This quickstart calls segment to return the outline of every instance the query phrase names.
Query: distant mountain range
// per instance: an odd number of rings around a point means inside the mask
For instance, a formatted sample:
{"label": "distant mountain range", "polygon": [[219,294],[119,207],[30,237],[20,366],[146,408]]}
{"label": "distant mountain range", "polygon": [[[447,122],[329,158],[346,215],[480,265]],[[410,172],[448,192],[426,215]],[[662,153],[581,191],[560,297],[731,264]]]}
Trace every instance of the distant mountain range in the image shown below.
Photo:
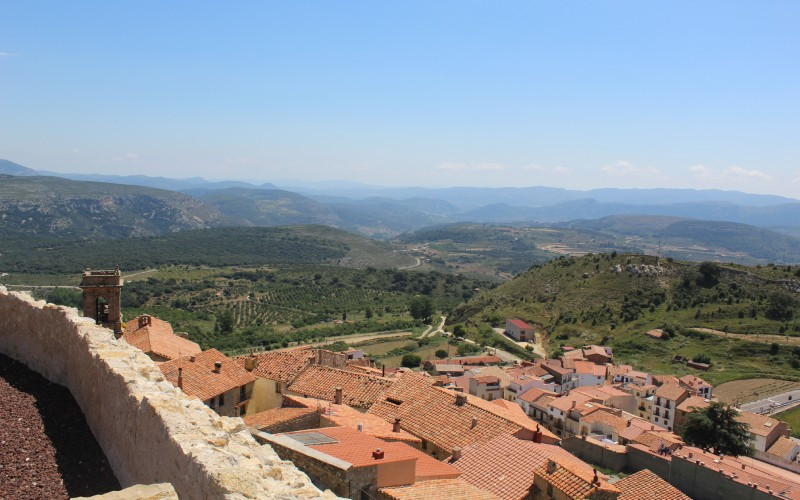
{"label": "distant mountain range", "polygon": [[[0,173],[12,176],[0,178],[0,231],[33,234],[69,235],[84,238],[121,237],[159,234],[179,230],[223,226],[285,226],[301,224],[319,224],[355,232],[375,238],[387,238],[433,225],[467,222],[528,226],[621,216],[657,216],[741,224],[775,229],[787,235],[800,235],[800,201],[779,196],[751,194],[733,191],[676,189],[600,189],[581,191],[547,187],[491,188],[381,188],[350,183],[312,183],[281,190],[272,183],[258,185],[241,181],[208,181],[202,178],[172,179],[159,177],[82,174],[57,174],[35,170],[6,160],[0,160]],[[749,231],[755,237],[777,242],[777,233]],[[736,226],[740,235],[748,230]]]}

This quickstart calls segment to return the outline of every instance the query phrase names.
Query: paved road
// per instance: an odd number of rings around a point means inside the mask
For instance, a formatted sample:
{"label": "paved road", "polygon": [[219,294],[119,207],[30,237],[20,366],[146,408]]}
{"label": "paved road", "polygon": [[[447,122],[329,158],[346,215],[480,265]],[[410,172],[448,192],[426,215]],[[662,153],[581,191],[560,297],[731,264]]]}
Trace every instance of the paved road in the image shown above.
{"label": "paved road", "polygon": [[800,390],[793,390],[756,401],[743,404],[739,406],[740,410],[756,413],[770,415],[790,408],[800,403]]}

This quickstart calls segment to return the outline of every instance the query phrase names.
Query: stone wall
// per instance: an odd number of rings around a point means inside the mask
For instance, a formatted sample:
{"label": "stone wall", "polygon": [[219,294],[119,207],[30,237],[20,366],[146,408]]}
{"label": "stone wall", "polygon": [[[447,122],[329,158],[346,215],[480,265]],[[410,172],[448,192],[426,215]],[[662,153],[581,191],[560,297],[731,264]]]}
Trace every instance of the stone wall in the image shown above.
{"label": "stone wall", "polygon": [[599,465],[617,472],[622,471],[628,464],[628,455],[624,446],[618,445],[610,445],[588,438],[574,436],[562,440],[561,446],[565,449],[583,460],[593,464]]}
{"label": "stone wall", "polygon": [[67,387],[84,412],[87,421],[122,486],[170,482],[182,499],[307,498],[335,498],[330,492],[322,493],[292,463],[281,460],[271,448],[257,445],[240,418],[220,417],[196,398],[190,398],[167,381],[150,358],[137,349],[114,337],[111,331],[94,325],[94,321],[79,316],[77,310],[34,301],[28,294],[10,293],[0,286],[0,352],[20,361],[52,381]]}

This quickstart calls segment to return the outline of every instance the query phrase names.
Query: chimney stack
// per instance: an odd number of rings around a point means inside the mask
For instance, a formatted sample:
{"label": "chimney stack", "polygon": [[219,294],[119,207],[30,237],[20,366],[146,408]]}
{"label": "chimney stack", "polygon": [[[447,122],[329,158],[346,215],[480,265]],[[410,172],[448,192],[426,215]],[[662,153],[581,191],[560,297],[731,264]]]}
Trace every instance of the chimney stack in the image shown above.
{"label": "chimney stack", "polygon": [[472,417],[471,428],[475,428],[477,426],[478,422],[478,421],[477,417]]}
{"label": "chimney stack", "polygon": [[599,480],[596,468],[593,469],[594,474],[593,481],[592,479],[592,484],[599,484]]}
{"label": "chimney stack", "polygon": [[358,432],[363,432],[363,424],[362,422],[358,422],[357,427]]}
{"label": "chimney stack", "polygon": [[451,459],[452,461],[456,461],[460,459],[462,455],[462,451],[460,447],[454,447],[452,451],[452,455]]}
{"label": "chimney stack", "polygon": [[548,460],[547,467],[547,472],[548,474],[552,474],[557,470],[558,466],[556,462],[552,460]]}
{"label": "chimney stack", "polygon": [[336,387],[335,390],[334,403],[340,405],[342,404],[343,398],[343,389],[340,387]]}
{"label": "chimney stack", "polygon": [[379,448],[372,452],[372,454],[373,458],[377,460],[378,459],[383,459],[384,457],[384,451],[380,448]]}
{"label": "chimney stack", "polygon": [[180,366],[178,369],[178,378],[177,380],[178,388],[183,389],[183,382],[182,369]]}
{"label": "chimney stack", "polygon": [[398,418],[395,418],[393,425],[393,432],[400,432],[401,430],[401,420],[398,416]]}
{"label": "chimney stack", "polygon": [[246,371],[251,372],[258,366],[258,359],[255,355],[251,353],[245,360],[244,367]]}
{"label": "chimney stack", "polygon": [[191,355],[190,358],[190,362],[194,362],[196,361],[196,357],[195,355]]}
{"label": "chimney stack", "polygon": [[542,439],[543,433],[541,432],[539,424],[537,424],[536,430],[534,433],[533,437],[533,441],[536,443],[542,443]]}
{"label": "chimney stack", "polygon": [[214,363],[214,373],[220,374],[221,370],[222,363],[218,361]]}
{"label": "chimney stack", "polygon": [[455,404],[458,406],[462,406],[467,403],[467,399],[466,395],[462,394],[457,394]]}
{"label": "chimney stack", "polygon": [[382,377],[385,377],[386,374],[385,365],[384,363],[382,366]]}

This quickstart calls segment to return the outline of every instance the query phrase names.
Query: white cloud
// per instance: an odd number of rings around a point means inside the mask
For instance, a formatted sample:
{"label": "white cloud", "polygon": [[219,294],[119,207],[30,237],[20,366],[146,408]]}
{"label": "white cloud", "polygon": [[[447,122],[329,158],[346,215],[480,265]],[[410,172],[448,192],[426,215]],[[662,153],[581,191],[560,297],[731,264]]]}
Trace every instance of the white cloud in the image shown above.
{"label": "white cloud", "polygon": [[640,167],[628,161],[622,160],[618,160],[612,164],[603,166],[600,171],[609,176],[619,177],[644,176],[650,177],[655,176],[661,176],[661,172],[657,169],[653,167]]}
{"label": "white cloud", "polygon": [[0,57],[10,57],[14,55],[13,53],[6,52],[0,51]]}
{"label": "white cloud", "polygon": [[565,174],[570,172],[570,169],[564,166],[556,166],[555,168],[554,166],[554,171],[560,174]]}
{"label": "white cloud", "polygon": [[771,179],[771,176],[759,170],[753,169],[747,169],[737,166],[732,166],[725,170],[723,174],[726,177],[736,179],[766,180]]}
{"label": "white cloud", "polygon": [[133,161],[139,158],[139,155],[135,153],[129,153],[131,152],[122,155],[114,156],[112,159],[113,162],[128,162]]}
{"label": "white cloud", "polygon": [[484,163],[469,163],[445,162],[440,164],[436,167],[438,170],[451,171],[500,171],[505,170],[505,166],[501,164],[488,162]]}

